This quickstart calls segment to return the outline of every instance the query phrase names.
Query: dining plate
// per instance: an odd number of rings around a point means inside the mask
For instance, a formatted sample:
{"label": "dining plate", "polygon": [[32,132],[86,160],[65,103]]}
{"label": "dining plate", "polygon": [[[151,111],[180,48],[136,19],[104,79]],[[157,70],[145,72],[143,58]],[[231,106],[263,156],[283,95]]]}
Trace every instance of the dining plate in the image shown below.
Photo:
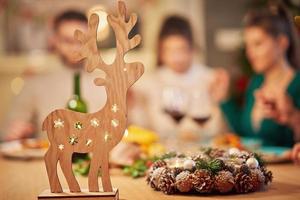
{"label": "dining plate", "polygon": [[0,146],[0,153],[3,157],[15,159],[22,159],[26,160],[29,159],[41,159],[43,158],[48,146],[48,142],[44,140],[36,139],[26,139],[24,140],[18,140],[7,142],[1,143]]}
{"label": "dining plate", "polygon": [[291,152],[291,148],[284,147],[270,146],[264,146],[260,148],[259,151],[262,155],[263,159],[268,163],[278,163],[291,162],[291,160],[289,156],[288,157],[290,150]]}

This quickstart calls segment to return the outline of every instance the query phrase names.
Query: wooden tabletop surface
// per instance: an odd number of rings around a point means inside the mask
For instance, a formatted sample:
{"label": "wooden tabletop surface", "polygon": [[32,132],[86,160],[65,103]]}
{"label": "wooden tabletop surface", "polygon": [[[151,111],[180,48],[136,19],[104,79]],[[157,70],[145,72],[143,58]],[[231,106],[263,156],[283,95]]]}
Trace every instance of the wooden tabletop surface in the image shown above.
{"label": "wooden tabletop surface", "polygon": [[[119,188],[120,192],[120,199],[125,200],[155,200],[159,199],[172,200],[180,200],[187,199],[192,200],[201,197],[204,199],[262,199],[273,200],[273,199],[284,200],[291,199],[300,200],[300,167],[292,164],[278,164],[276,165],[270,165],[269,169],[273,170],[274,178],[273,184],[264,191],[241,195],[232,195],[194,196],[172,195],[165,195],[160,192],[154,191],[147,185],[144,178],[134,179],[122,175],[118,169],[111,170],[112,183],[114,187]],[[30,200],[37,199],[38,194],[48,187],[48,181],[44,164],[41,160],[33,161],[26,161],[8,160],[0,157],[0,200]],[[87,178],[83,177],[77,177],[82,188],[87,187]],[[59,175],[61,179],[63,186],[67,186],[60,170]]]}

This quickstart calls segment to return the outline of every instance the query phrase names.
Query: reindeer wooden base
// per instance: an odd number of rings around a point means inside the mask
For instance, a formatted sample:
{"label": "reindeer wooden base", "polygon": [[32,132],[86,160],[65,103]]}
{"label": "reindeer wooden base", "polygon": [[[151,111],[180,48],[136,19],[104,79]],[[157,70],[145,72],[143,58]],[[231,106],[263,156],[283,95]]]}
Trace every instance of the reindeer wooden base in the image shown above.
{"label": "reindeer wooden base", "polygon": [[[42,129],[46,131],[50,142],[50,146],[45,156],[45,160],[50,186],[50,190],[52,194],[46,192],[37,197],[40,199],[69,199],[73,198],[86,199],[100,198],[101,199],[118,199],[118,190],[113,190],[112,187],[109,174],[109,153],[121,140],[126,129],[127,123],[127,109],[126,98],[128,89],[140,78],[144,71],[143,64],[138,62],[132,63],[126,63],[123,58],[127,52],[137,46],[141,41],[140,35],[136,35],[129,40],[127,36],[137,22],[137,14],[131,14],[127,23],[125,2],[118,1],[118,12],[116,16],[109,14],[107,18],[110,25],[114,31],[116,39],[116,48],[117,52],[116,57],[113,63],[109,65],[102,60],[96,41],[97,29],[99,22],[99,18],[96,14],[92,14],[89,19],[88,26],[88,33],[83,33],[78,30],[74,34],[76,39],[81,43],[81,50],[75,53],[76,60],[88,59],[85,68],[89,72],[99,69],[105,72],[106,78],[95,78],[95,85],[106,87],[107,101],[105,105],[102,109],[95,113],[84,114],[68,110],[60,109],[54,111],[49,114],[43,123]],[[92,154],[88,179],[88,192],[81,193],[80,187],[72,171],[72,156],[73,152],[86,153],[90,152]],[[58,162],[67,181],[70,192],[63,192],[57,173],[57,166]],[[101,179],[104,192],[99,192],[98,173],[101,167]]]}
{"label": "reindeer wooden base", "polygon": [[53,193],[49,190],[46,190],[41,193],[38,197],[38,200],[57,200],[61,199],[66,200],[72,199],[85,200],[100,200],[98,199],[105,200],[119,200],[119,193],[118,189],[113,189],[113,192],[95,192],[83,191],[79,193],[72,193],[68,191],[64,191],[61,193]]}

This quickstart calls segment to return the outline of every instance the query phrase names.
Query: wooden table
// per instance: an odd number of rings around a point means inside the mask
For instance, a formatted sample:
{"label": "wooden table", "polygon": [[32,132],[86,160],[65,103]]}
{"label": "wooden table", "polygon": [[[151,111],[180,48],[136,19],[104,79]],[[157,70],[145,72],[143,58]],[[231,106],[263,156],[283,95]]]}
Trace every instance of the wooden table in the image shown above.
{"label": "wooden table", "polygon": [[[144,178],[134,179],[122,175],[119,170],[112,170],[111,173],[113,186],[120,189],[120,199],[125,200],[155,200],[159,199],[180,200],[187,199],[191,200],[196,199],[251,199],[274,200],[272,199],[284,200],[291,199],[300,200],[300,167],[289,164],[282,164],[278,165],[270,165],[269,167],[273,172],[275,178],[271,186],[265,191],[241,195],[227,195],[223,196],[219,195],[209,196],[194,196],[172,195],[165,195],[160,192],[154,191],[147,185]],[[37,195],[42,191],[48,187],[48,180],[46,176],[46,170],[42,161],[25,161],[7,160],[0,157],[0,200],[32,200],[37,199]],[[83,177],[78,177],[81,187],[87,187],[87,178]],[[61,178],[63,186],[67,186],[64,178]],[[60,177],[63,177],[61,171],[59,171]]]}

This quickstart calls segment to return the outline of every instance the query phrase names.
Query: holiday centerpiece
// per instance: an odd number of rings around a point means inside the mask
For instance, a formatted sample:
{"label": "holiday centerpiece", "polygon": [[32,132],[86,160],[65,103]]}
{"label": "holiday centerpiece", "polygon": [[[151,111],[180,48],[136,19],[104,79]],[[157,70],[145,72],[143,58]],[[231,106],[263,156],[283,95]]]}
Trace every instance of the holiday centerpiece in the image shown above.
{"label": "holiday centerpiece", "polygon": [[241,151],[236,148],[231,148],[227,150],[212,148],[204,148],[197,155],[189,157],[181,154],[175,153],[170,154],[159,159],[151,165],[147,175],[147,183],[154,189],[160,191],[166,194],[183,193],[197,193],[201,194],[220,193],[246,193],[260,190],[272,182],[272,172],[268,171],[263,161],[259,155],[245,151]]}
{"label": "holiday centerpiece", "polygon": [[[107,101],[104,107],[96,113],[83,113],[62,109],[58,109],[50,113],[43,122],[43,131],[46,131],[50,142],[50,146],[45,156],[45,160],[50,186],[50,191],[45,191],[37,198],[42,199],[68,199],[72,198],[83,199],[118,199],[118,190],[113,188],[110,180],[108,159],[110,151],[120,142],[127,127],[127,109],[126,98],[128,89],[140,78],[144,71],[143,64],[138,62],[128,63],[124,62],[124,57],[127,52],[141,43],[141,35],[136,35],[129,39],[128,37],[129,33],[137,22],[137,14],[132,14],[127,18],[125,2],[119,1],[117,15],[108,14],[107,20],[114,32],[116,39],[116,58],[112,64],[106,64],[102,59],[100,55],[100,51],[97,46],[97,29],[99,22],[99,15],[93,14],[89,17],[88,24],[88,32],[84,33],[78,30],[74,34],[76,39],[81,43],[81,49],[75,53],[76,60],[86,59],[87,61],[85,68],[87,72],[92,72],[97,69],[104,71],[107,77],[103,78],[95,78],[94,83],[98,86],[104,86],[107,94]],[[92,153],[88,178],[88,191],[82,191],[72,171],[72,155],[74,152],[79,153]],[[58,177],[57,168],[58,161],[69,187],[69,190],[63,190]],[[101,175],[103,192],[99,192],[98,175],[101,167]]]}

